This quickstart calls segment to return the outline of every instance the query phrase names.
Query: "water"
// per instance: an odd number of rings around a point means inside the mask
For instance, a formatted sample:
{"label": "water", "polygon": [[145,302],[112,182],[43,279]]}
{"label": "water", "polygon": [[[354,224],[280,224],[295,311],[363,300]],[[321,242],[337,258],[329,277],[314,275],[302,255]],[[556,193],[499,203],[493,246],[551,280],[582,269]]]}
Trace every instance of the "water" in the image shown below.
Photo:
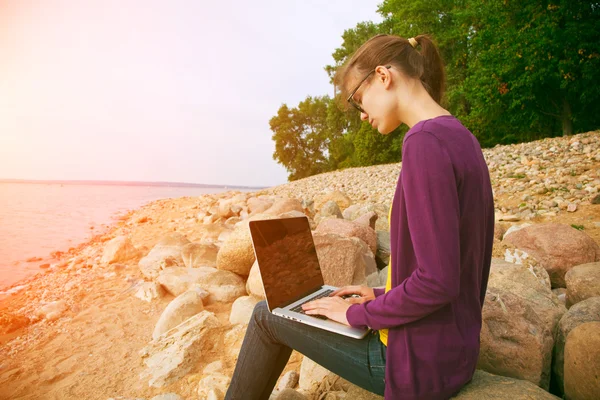
{"label": "water", "polygon": [[28,258],[37,257],[47,259],[52,251],[64,251],[91,238],[95,232],[101,232],[104,224],[114,223],[114,214],[137,208],[153,200],[189,196],[199,196],[203,194],[221,192],[227,190],[222,188],[139,186],[82,185],[48,183],[0,183],[0,290],[40,271],[39,265],[49,261],[25,262]]}

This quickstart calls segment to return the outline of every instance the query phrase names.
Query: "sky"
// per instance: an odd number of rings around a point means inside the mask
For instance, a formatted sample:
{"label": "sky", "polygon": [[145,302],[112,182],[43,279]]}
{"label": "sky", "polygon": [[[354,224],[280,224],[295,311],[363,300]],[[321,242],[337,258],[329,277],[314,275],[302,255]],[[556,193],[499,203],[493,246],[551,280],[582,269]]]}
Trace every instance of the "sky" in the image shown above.
{"label": "sky", "polygon": [[268,122],[284,102],[293,107],[308,96],[332,95],[334,90],[323,67],[333,63],[332,52],[342,44],[341,34],[362,21],[382,21],[376,10],[381,0],[260,0],[246,1],[162,0],[84,0],[0,0],[0,179],[160,181],[252,186],[272,186],[287,182],[287,171],[273,160],[274,144]]}

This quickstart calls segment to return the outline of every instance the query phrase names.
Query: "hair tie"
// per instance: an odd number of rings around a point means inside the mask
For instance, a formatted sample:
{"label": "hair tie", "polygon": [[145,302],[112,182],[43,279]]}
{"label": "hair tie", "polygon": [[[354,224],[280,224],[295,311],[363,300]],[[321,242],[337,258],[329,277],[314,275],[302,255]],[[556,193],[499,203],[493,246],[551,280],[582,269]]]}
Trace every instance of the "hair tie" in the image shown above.
{"label": "hair tie", "polygon": [[409,38],[408,41],[414,49],[415,48],[416,48],[418,44],[417,40],[413,38]]}

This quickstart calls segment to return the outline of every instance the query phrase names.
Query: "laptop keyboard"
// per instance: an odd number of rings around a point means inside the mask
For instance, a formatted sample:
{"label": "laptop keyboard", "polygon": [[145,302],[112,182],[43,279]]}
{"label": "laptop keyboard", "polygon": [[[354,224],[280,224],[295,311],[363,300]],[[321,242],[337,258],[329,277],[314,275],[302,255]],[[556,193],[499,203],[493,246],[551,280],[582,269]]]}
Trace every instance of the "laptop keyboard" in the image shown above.
{"label": "laptop keyboard", "polygon": [[[318,294],[318,295],[308,299],[302,303],[290,309],[291,311],[306,315],[303,309],[302,310],[302,305],[314,300],[326,297],[328,297],[334,290],[329,289],[322,292]],[[312,314],[311,317],[314,317],[320,319],[326,320],[329,319],[325,316]]]}

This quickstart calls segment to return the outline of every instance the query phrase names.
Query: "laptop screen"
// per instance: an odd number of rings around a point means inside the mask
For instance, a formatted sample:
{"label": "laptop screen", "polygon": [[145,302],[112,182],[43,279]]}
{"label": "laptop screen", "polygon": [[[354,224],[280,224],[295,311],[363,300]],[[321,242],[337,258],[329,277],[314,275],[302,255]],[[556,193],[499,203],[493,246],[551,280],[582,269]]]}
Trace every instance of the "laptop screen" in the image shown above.
{"label": "laptop screen", "polygon": [[270,310],[285,306],[316,289],[320,288],[324,283],[307,217],[296,217],[292,218],[251,221],[249,225],[256,255],[268,305]]}

